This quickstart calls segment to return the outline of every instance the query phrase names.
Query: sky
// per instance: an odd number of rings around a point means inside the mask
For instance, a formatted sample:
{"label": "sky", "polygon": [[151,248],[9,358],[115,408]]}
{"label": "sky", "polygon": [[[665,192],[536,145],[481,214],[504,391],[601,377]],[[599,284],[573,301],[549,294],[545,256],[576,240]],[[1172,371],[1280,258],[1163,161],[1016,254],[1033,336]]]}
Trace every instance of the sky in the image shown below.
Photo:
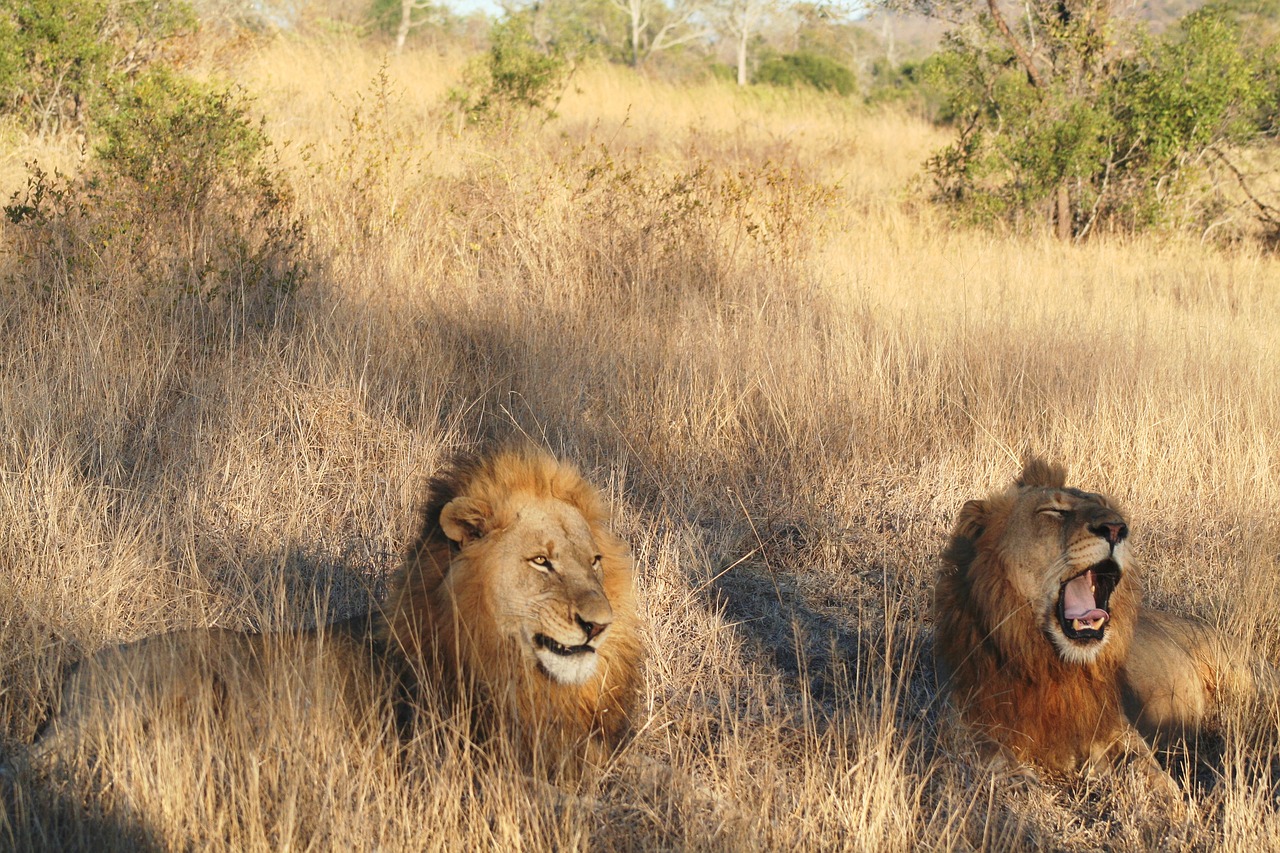
{"label": "sky", "polygon": [[492,16],[497,16],[501,10],[496,0],[447,0],[442,4],[461,15],[466,15],[474,11],[480,11]]}

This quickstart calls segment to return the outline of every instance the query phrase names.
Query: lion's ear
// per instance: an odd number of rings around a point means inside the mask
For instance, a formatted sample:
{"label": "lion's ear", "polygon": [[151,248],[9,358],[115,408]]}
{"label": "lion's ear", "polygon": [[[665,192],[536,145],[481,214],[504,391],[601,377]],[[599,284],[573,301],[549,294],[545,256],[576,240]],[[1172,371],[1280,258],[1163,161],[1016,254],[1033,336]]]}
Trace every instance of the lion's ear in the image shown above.
{"label": "lion's ear", "polygon": [[957,520],[955,535],[971,541],[976,541],[982,534],[987,524],[988,518],[988,511],[987,502],[980,500],[970,500],[965,503],[961,510]]}
{"label": "lion's ear", "polygon": [[440,527],[448,538],[461,546],[465,546],[491,532],[493,517],[492,509],[487,502],[474,498],[458,497],[446,504],[442,509],[440,515]]}
{"label": "lion's ear", "polygon": [[1028,457],[1025,462],[1023,470],[1015,482],[1017,486],[1060,488],[1065,487],[1066,477],[1066,469],[1063,465],[1052,464],[1039,457]]}
{"label": "lion's ear", "polygon": [[964,504],[958,517],[954,533],[947,547],[942,554],[943,559],[955,566],[962,572],[967,572],[977,553],[977,540],[985,530],[989,516],[989,510],[986,502],[981,500],[970,500]]}

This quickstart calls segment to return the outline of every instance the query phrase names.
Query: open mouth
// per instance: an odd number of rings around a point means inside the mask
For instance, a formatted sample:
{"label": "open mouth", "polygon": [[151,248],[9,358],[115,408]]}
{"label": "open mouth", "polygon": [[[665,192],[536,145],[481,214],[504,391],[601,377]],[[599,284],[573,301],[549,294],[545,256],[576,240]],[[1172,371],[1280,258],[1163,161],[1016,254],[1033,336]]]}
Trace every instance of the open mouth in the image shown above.
{"label": "open mouth", "polygon": [[1060,626],[1065,636],[1070,640],[1082,643],[1090,643],[1102,640],[1110,616],[1108,609],[1110,597],[1120,580],[1122,573],[1119,565],[1109,559],[1096,564],[1062,584],[1058,600],[1057,614]]}
{"label": "open mouth", "polygon": [[570,657],[581,654],[594,653],[595,649],[587,644],[568,646],[562,645],[544,634],[538,633],[533,638],[533,642],[539,649],[543,649],[559,656]]}

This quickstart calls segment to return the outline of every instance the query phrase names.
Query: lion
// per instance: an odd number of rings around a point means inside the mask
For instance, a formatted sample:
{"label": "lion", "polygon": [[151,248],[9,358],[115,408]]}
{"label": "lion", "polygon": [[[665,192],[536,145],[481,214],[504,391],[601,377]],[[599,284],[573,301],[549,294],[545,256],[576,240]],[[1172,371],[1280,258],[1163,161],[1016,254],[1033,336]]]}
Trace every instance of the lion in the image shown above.
{"label": "lion", "polygon": [[969,500],[960,512],[934,592],[935,651],[940,681],[950,692],[953,707],[993,764],[1019,775],[1039,770],[1065,777],[1131,762],[1165,786],[1173,783],[1160,768],[1148,739],[1182,736],[1207,726],[1224,696],[1259,689],[1255,671],[1228,652],[1228,640],[1203,623],[1142,607],[1138,566],[1131,555],[1127,519],[1107,496],[1066,487],[1066,468],[1030,458],[1013,486],[984,500]]}
{"label": "lion", "polygon": [[540,745],[549,758],[564,749],[585,748],[594,762],[617,747],[632,727],[632,713],[642,685],[642,653],[630,550],[611,530],[609,514],[599,494],[574,469],[542,453],[524,449],[460,462],[431,481],[423,511],[421,532],[392,591],[380,634],[439,692],[456,698],[460,686],[477,705],[485,724],[501,726],[527,746]]}
{"label": "lion", "polygon": [[[66,681],[59,708],[36,745],[40,753],[64,752],[90,722],[106,723],[125,706],[151,717],[213,707],[222,715],[237,707],[258,718],[282,701],[281,690],[305,692],[293,705],[307,708],[322,700],[355,720],[392,721],[401,731],[424,706],[460,702],[472,712],[478,736],[506,736],[524,760],[549,768],[601,761],[621,745],[632,728],[632,718],[642,684],[643,656],[629,547],[610,530],[610,514],[598,492],[573,467],[539,450],[521,446],[457,458],[428,483],[418,534],[397,575],[386,603],[368,613],[315,630],[262,635],[219,629],[182,631],[108,649],[82,662]],[[318,678],[331,688],[306,691]]]}

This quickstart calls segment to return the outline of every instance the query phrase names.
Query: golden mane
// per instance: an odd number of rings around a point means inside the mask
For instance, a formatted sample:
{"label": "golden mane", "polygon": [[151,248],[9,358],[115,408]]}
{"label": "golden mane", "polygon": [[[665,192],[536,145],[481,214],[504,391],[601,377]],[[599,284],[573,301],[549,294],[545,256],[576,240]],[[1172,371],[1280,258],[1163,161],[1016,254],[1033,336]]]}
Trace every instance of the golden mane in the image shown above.
{"label": "golden mane", "polygon": [[[968,728],[1020,758],[1051,770],[1072,771],[1133,740],[1121,706],[1121,670],[1127,658],[1139,611],[1140,593],[1128,562],[1109,599],[1106,642],[1086,660],[1067,659],[1047,635],[1048,618],[1054,614],[1061,589],[1057,559],[1065,569],[1065,545],[1057,545],[1060,528],[1037,520],[1035,513],[1040,501],[1055,500],[1079,514],[1092,514],[1123,523],[1104,497],[1065,488],[1065,469],[1033,458],[1011,488],[980,501],[968,501],[960,513],[935,590],[935,651],[941,673]],[[1010,555],[1037,552],[1046,554],[1042,561],[1029,561]]]}
{"label": "golden mane", "polygon": [[[610,515],[598,492],[572,467],[537,449],[521,445],[489,454],[459,456],[428,482],[417,536],[393,585],[385,608],[382,635],[412,666],[416,678],[446,697],[467,691],[484,706],[482,713],[498,713],[502,719],[483,722],[508,726],[527,744],[595,741],[607,750],[617,746],[629,729],[632,712],[641,684],[642,647],[640,643],[629,548],[610,530]],[[559,684],[538,675],[514,656],[492,599],[496,593],[483,579],[494,571],[492,553],[483,540],[464,548],[447,535],[440,516],[459,498],[487,508],[487,528],[499,533],[518,523],[520,508],[532,500],[550,500],[568,505],[584,519],[600,561],[600,583],[614,615],[607,639],[598,650],[598,673],[583,684]],[[445,583],[462,565],[468,568],[467,582]]]}

